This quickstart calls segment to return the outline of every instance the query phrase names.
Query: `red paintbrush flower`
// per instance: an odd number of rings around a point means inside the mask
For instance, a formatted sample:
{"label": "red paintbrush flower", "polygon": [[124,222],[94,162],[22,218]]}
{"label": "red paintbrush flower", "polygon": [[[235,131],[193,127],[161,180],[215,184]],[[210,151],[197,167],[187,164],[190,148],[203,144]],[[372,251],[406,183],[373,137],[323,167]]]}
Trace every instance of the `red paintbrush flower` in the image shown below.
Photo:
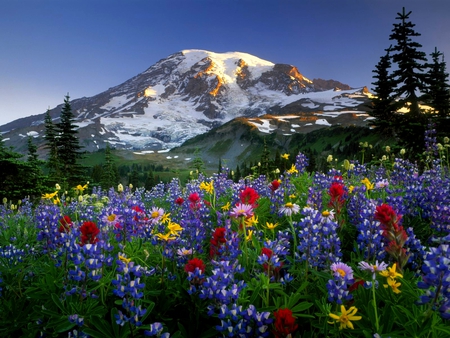
{"label": "red paintbrush flower", "polygon": [[184,269],[186,272],[190,272],[193,273],[197,267],[201,273],[203,273],[205,272],[205,265],[203,261],[201,259],[197,258],[192,258],[194,259],[189,260],[187,264],[185,265]]}
{"label": "red paintbrush flower", "polygon": [[86,244],[94,244],[98,242],[98,238],[96,237],[99,233],[100,231],[95,223],[90,221],[85,221],[80,228],[81,236],[81,241],[80,245],[83,246]]}
{"label": "red paintbrush flower", "polygon": [[275,191],[279,188],[280,184],[280,181],[278,180],[274,180],[270,183],[269,187],[273,193]]}
{"label": "red paintbrush flower", "polygon": [[243,204],[247,204],[252,205],[255,209],[255,203],[259,197],[259,195],[254,189],[250,187],[246,187],[240,194],[240,199]]}
{"label": "red paintbrush flower", "polygon": [[225,236],[226,230],[224,227],[220,227],[215,229],[212,239],[210,241],[210,257],[212,258],[218,254],[219,254],[219,249],[226,241]]}
{"label": "red paintbrush flower", "polygon": [[274,315],[275,319],[273,332],[276,338],[285,338],[292,335],[298,328],[295,317],[293,317],[291,309],[280,309],[276,311],[275,310]]}
{"label": "red paintbrush flower", "polygon": [[65,215],[58,222],[60,225],[58,229],[60,233],[64,232],[66,233],[70,232],[71,228],[73,224],[69,216]]}

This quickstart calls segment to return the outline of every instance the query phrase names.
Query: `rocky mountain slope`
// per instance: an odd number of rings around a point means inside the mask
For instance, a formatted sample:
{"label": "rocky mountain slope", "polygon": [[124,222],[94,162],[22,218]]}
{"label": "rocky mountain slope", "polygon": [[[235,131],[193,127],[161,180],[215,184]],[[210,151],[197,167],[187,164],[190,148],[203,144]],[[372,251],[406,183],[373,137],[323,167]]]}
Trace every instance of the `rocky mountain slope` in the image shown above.
{"label": "rocky mountain slope", "polygon": [[[352,89],[347,85],[333,80],[309,79],[302,75],[295,66],[284,64],[275,64],[252,55],[238,52],[218,53],[201,50],[184,50],[161,60],[143,72],[120,84],[92,97],[70,100],[81,143],[87,151],[94,151],[108,144],[116,148],[149,151],[167,150],[179,146],[194,136],[202,134],[235,118],[246,118],[262,132],[273,132],[276,128],[287,133],[304,132],[311,126],[324,126],[342,122],[339,116],[346,114],[346,123],[364,123],[368,117],[365,113],[369,93],[364,88]],[[26,152],[26,137],[32,135],[40,150],[44,144],[44,113],[13,121],[0,127],[4,141],[20,152]],[[50,114],[57,124],[62,104],[50,110]]]}

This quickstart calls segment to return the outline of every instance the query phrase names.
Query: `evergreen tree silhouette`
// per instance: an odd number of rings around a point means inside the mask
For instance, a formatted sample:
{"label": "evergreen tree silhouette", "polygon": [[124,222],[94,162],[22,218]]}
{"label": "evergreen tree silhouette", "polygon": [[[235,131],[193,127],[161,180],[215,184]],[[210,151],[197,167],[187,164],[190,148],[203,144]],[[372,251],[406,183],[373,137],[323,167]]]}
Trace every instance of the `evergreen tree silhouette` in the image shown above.
{"label": "evergreen tree silhouette", "polygon": [[379,62],[375,67],[373,78],[378,79],[372,83],[375,87],[373,88],[374,96],[371,100],[371,110],[369,114],[376,119],[370,121],[370,125],[378,127],[381,132],[388,135],[393,135],[393,131],[396,112],[395,100],[392,96],[394,89],[394,84],[389,72],[391,67],[390,52],[390,47],[384,56],[381,57]]}
{"label": "evergreen tree silhouette", "polygon": [[412,118],[415,118],[421,115],[421,111],[419,107],[419,102],[426,91],[426,74],[423,72],[427,61],[426,54],[418,49],[423,46],[412,38],[422,35],[414,31],[415,24],[408,20],[411,12],[406,13],[404,6],[402,12],[395,18],[401,22],[395,24],[389,39],[397,42],[391,49],[392,53],[392,61],[396,64],[397,68],[393,71],[392,76],[393,83],[395,87],[394,92],[398,99],[398,105],[401,107],[408,107]]}
{"label": "evergreen tree silhouette", "polygon": [[45,136],[44,136],[46,143],[45,147],[48,151],[48,157],[47,161],[48,175],[50,179],[56,183],[60,182],[61,176],[61,172],[60,163],[58,159],[58,152],[57,133],[56,128],[50,115],[50,111],[47,110],[44,121],[45,125]]}
{"label": "evergreen tree silhouette", "polygon": [[450,113],[450,87],[448,84],[449,75],[446,71],[446,65],[443,54],[435,48],[434,52],[430,54],[432,59],[432,63],[427,64],[428,71],[427,76],[427,81],[428,85],[427,92],[427,98],[430,104],[438,114],[439,117],[447,117]]}
{"label": "evergreen tree silhouette", "polygon": [[69,187],[84,183],[85,177],[85,168],[82,167],[79,161],[83,156],[82,148],[79,143],[79,140],[77,136],[78,132],[77,130],[78,126],[74,124],[74,116],[71,107],[69,95],[66,95],[60,117],[60,122],[56,125],[57,137],[57,156],[61,172],[61,176],[67,183]]}

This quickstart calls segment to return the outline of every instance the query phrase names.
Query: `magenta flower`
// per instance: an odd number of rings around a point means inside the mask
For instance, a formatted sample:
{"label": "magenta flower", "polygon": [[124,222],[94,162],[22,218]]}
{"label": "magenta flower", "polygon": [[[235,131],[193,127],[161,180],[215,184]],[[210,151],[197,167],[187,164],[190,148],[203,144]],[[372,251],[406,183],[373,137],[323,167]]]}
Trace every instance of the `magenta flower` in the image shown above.
{"label": "magenta flower", "polygon": [[380,272],[386,270],[386,269],[388,266],[389,265],[383,262],[379,263],[378,264],[378,260],[374,263],[376,264],[372,264],[362,261],[358,264],[359,268],[364,271],[368,271],[372,272],[372,279],[375,280],[376,278],[376,272]]}
{"label": "magenta flower", "polygon": [[249,204],[237,203],[230,213],[230,216],[236,218],[238,218],[242,216],[247,218],[248,217],[252,217],[253,215],[253,206]]}
{"label": "magenta flower", "polygon": [[339,277],[339,276],[343,278],[343,279],[352,280],[353,278],[353,271],[351,267],[346,264],[341,262],[336,262],[338,263],[333,263],[331,266],[331,270],[333,271],[335,276]]}

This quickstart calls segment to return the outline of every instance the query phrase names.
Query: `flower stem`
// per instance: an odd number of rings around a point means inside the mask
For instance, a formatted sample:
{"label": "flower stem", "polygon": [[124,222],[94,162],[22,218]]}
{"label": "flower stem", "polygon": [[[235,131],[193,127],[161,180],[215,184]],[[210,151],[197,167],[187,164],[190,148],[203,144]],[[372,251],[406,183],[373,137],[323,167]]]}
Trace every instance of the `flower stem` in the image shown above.
{"label": "flower stem", "polygon": [[379,320],[377,310],[376,298],[375,291],[375,280],[373,280],[372,283],[372,288],[373,304],[375,315],[375,321],[376,329],[376,333],[379,333]]}
{"label": "flower stem", "polygon": [[248,269],[248,254],[247,237],[247,233],[246,229],[245,220],[243,216],[241,218],[241,224],[243,232],[243,253],[245,261],[245,265],[247,271]]}
{"label": "flower stem", "polygon": [[297,249],[297,243],[296,234],[292,219],[292,216],[289,216],[289,223],[293,239],[293,243],[292,256],[293,259],[292,263],[295,270],[295,261],[296,261],[295,257],[295,253]]}

